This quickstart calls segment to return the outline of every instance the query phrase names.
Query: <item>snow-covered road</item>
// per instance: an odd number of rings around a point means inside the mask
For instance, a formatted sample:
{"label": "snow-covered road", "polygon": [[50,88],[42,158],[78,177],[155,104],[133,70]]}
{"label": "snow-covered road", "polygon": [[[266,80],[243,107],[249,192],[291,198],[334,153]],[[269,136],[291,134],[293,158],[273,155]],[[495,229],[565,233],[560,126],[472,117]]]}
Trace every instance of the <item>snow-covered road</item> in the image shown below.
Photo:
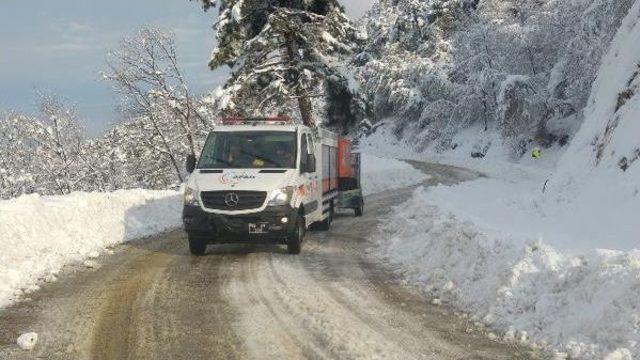
{"label": "snow-covered road", "polygon": [[[18,303],[0,312],[0,358],[101,359],[324,358],[462,359],[466,358],[507,359],[536,357],[529,350],[492,341],[466,321],[450,315],[440,307],[427,304],[426,300],[401,284],[390,271],[368,259],[364,254],[371,244],[367,238],[376,228],[378,219],[410,196],[413,187],[368,196],[366,215],[360,219],[348,214],[338,217],[329,233],[310,232],[300,257],[287,255],[284,248],[235,245],[211,246],[206,257],[189,257],[184,234],[178,231],[117,247],[114,254],[97,259],[98,267],[90,270],[70,267],[60,274],[60,279],[31,294],[31,300]],[[426,185],[464,181],[474,176],[468,172],[450,166],[415,164],[431,175]],[[39,333],[39,344],[32,352],[24,352],[15,346],[15,338],[26,330]]]}

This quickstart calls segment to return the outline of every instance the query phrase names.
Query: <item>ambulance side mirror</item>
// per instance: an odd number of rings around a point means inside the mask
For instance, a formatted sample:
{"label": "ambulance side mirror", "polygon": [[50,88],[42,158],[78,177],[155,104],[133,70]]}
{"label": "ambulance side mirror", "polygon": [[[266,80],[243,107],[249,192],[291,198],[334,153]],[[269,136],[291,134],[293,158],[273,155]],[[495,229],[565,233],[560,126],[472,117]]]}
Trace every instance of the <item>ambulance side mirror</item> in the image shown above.
{"label": "ambulance side mirror", "polygon": [[314,155],[312,154],[306,154],[306,156],[304,164],[305,165],[303,171],[305,173],[312,173],[316,172],[316,159]]}
{"label": "ambulance side mirror", "polygon": [[196,167],[197,160],[195,156],[191,154],[187,156],[186,161],[186,170],[189,174],[193,173]]}

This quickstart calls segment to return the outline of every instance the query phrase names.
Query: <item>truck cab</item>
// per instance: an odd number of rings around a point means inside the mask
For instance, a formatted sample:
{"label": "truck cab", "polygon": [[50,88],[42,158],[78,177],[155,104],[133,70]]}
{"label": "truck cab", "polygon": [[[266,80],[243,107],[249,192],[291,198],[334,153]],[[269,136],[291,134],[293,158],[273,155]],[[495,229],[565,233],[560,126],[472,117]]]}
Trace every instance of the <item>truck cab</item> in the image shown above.
{"label": "truck cab", "polygon": [[[191,157],[187,160],[187,169],[191,174],[185,185],[183,217],[184,228],[188,235],[190,251],[195,255],[203,255],[208,244],[243,242],[269,242],[287,245],[289,253],[296,254],[300,252],[306,230],[312,225],[328,229],[338,192],[337,186],[333,195],[326,192],[326,181],[332,182],[331,174],[323,174],[322,167],[316,164],[323,164],[323,150],[330,157],[332,152],[326,150],[337,146],[338,140],[336,135],[325,130],[311,128],[282,119],[237,119],[233,121],[226,121],[209,134],[199,159]],[[331,165],[326,169],[331,173]],[[324,163],[331,162],[329,157]]]}

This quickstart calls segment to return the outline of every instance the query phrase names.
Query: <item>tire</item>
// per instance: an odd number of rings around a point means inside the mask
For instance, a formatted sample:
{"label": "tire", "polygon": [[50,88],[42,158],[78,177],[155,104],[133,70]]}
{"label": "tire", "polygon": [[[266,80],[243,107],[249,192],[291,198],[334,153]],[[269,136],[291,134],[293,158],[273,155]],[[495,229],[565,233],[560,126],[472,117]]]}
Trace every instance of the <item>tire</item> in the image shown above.
{"label": "tire", "polygon": [[207,241],[201,238],[198,238],[191,235],[189,235],[188,240],[190,253],[195,256],[202,256],[205,254],[207,246]]}
{"label": "tire", "polygon": [[304,223],[304,219],[302,216],[298,216],[296,222],[296,228],[294,234],[287,239],[287,249],[289,254],[296,255],[300,254],[301,250],[302,243],[304,238],[305,232],[306,231]]}
{"label": "tire", "polygon": [[356,217],[360,217],[363,216],[364,206],[364,204],[362,200],[358,206],[359,207],[354,208],[355,214]]}

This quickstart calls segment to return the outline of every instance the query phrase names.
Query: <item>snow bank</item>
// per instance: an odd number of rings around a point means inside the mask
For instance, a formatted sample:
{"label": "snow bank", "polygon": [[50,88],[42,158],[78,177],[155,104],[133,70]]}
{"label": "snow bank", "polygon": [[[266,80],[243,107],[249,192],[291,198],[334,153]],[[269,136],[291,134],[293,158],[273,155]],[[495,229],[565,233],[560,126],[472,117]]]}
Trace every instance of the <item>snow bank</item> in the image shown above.
{"label": "snow bank", "polygon": [[362,174],[361,172],[362,182],[361,180],[364,195],[368,195],[392,189],[402,188],[418,184],[426,179],[427,175],[416,169],[409,164],[405,162],[394,159],[390,159],[374,156],[363,152],[362,157]]}
{"label": "snow bank", "polygon": [[179,226],[181,222],[180,214],[182,206],[178,193],[171,191],[128,190],[109,193],[75,193],[65,196],[55,196],[43,197],[36,195],[22,196],[13,200],[0,201],[0,307],[7,305],[22,293],[21,289],[36,289],[38,281],[54,276],[65,264],[97,256],[105,247],[130,240],[155,234]]}
{"label": "snow bank", "polygon": [[600,250],[581,255],[570,255],[560,252],[537,239],[524,240],[507,232],[499,233],[494,230],[463,221],[431,204],[431,193],[420,187],[408,202],[397,207],[382,223],[374,254],[397,266],[409,282],[418,285],[430,296],[445,304],[468,312],[474,320],[502,331],[501,336],[507,341],[521,341],[542,346],[550,345],[574,358],[600,359],[611,352],[640,354],[640,315],[637,311],[637,302],[640,297],[640,251],[621,252]]}

